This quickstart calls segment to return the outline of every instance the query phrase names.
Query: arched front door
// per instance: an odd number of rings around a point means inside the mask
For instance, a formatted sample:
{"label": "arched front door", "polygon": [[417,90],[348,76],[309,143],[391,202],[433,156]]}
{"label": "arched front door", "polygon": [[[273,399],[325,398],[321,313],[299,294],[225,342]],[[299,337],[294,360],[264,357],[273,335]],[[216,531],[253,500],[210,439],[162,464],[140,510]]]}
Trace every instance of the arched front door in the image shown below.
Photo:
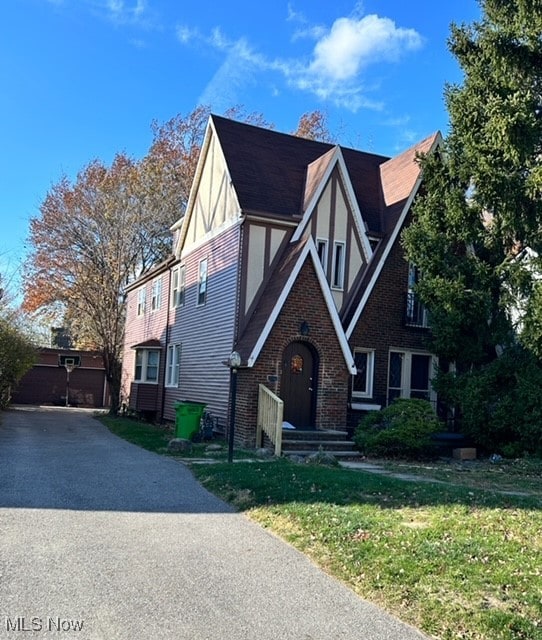
{"label": "arched front door", "polygon": [[297,428],[304,429],[315,427],[315,414],[317,385],[316,372],[316,359],[311,349],[305,342],[294,342],[287,346],[284,352],[281,385],[281,395],[284,402],[284,420],[290,423]]}

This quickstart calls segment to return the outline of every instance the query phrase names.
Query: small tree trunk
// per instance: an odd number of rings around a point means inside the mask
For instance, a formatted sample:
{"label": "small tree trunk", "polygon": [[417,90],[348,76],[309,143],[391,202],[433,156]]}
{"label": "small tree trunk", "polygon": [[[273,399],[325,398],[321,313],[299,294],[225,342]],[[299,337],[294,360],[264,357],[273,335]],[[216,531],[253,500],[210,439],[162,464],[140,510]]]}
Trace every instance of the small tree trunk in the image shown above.
{"label": "small tree trunk", "polygon": [[116,354],[111,353],[106,349],[103,350],[103,359],[106,378],[110,388],[111,403],[110,406],[110,414],[116,416],[118,413],[119,407],[121,386],[122,366],[120,359]]}

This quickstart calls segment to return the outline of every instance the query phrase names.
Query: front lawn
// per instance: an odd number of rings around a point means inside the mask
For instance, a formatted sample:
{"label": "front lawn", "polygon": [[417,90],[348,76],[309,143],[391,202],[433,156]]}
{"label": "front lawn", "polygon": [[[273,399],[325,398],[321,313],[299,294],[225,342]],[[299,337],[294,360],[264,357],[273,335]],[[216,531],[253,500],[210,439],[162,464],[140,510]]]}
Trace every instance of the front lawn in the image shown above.
{"label": "front lawn", "polygon": [[204,485],[304,552],[326,571],[342,580],[361,596],[381,606],[430,635],[440,639],[529,640],[542,639],[542,504],[539,498],[506,496],[482,490],[426,483],[414,483],[357,471],[298,465],[282,460],[272,464],[216,465],[192,469]]}
{"label": "front lawn", "polygon": [[[192,465],[193,472],[206,487],[301,550],[326,571],[337,577],[361,596],[377,604],[430,635],[441,640],[542,640],[542,514],[541,463],[533,461],[417,464],[377,461],[387,469],[439,478],[450,484],[405,481],[360,471],[295,464],[283,459],[273,462],[201,465]],[[116,434],[157,453],[165,453],[171,430],[124,418],[102,417],[102,421]],[[204,457],[206,444],[196,444],[192,456]],[[531,496],[506,495],[497,491],[528,491]],[[222,451],[211,455],[225,458],[225,443]],[[235,452],[236,459],[251,452]]]}
{"label": "front lawn", "polygon": [[[167,447],[169,440],[174,437],[173,430],[171,426],[157,425],[133,418],[103,415],[98,418],[111,432],[132,443],[153,452],[185,459],[208,459],[227,460],[228,452],[228,446],[223,438],[215,438],[208,442],[193,442],[191,451],[185,451],[178,453],[168,452]],[[244,459],[254,457],[254,452],[236,449],[234,453],[235,459]],[[209,445],[220,446],[220,450],[208,451]]]}
{"label": "front lawn", "polygon": [[101,415],[97,417],[111,432],[120,437],[147,450],[159,453],[165,453],[167,450],[167,445],[172,436],[171,430],[167,427],[155,425],[135,419],[123,417],[115,417],[107,415]]}
{"label": "front lawn", "polygon": [[530,494],[542,498],[542,461],[534,458],[520,458],[518,459],[501,459],[493,462],[489,459],[482,459],[470,461],[440,460],[433,462],[414,462],[383,460],[370,460],[370,462],[376,464],[389,471],[400,473],[408,473],[432,478],[468,487],[506,492]]}

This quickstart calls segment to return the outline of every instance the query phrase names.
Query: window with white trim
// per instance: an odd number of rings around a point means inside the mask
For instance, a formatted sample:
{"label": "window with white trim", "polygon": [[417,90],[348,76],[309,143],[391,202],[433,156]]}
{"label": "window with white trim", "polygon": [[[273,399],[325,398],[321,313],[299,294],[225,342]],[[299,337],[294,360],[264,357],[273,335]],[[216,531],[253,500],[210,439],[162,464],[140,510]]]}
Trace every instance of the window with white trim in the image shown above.
{"label": "window with white trim", "polygon": [[181,344],[173,344],[168,346],[167,350],[166,365],[166,374],[165,387],[179,387],[179,381],[180,360],[181,350]]}
{"label": "window with white trim", "polygon": [[206,301],[207,288],[208,276],[208,262],[206,257],[205,259],[201,260],[199,264],[198,285],[197,306],[204,305]]}
{"label": "window with white trim", "polygon": [[325,239],[317,239],[316,242],[317,253],[325,274],[327,275],[327,265],[328,245],[328,241]]}
{"label": "window with white trim", "polygon": [[137,298],[137,315],[140,316],[145,314],[146,306],[146,290],[145,286],[138,289]]}
{"label": "window with white trim", "polygon": [[414,264],[409,262],[408,284],[405,321],[407,326],[425,328],[429,328],[429,322],[427,310],[420,300],[419,296],[416,291],[416,287],[420,279],[420,269]]}
{"label": "window with white trim", "polygon": [[161,305],[162,283],[161,277],[153,280],[152,284],[151,295],[151,311],[155,311],[159,309]]}
{"label": "window with white trim", "polygon": [[390,350],[389,357],[388,380],[388,405],[396,398],[418,398],[436,402],[436,394],[432,387],[431,381],[435,371],[437,361],[435,356],[421,352]]}
{"label": "window with white trim", "polygon": [[185,297],[186,270],[184,264],[173,269],[171,276],[171,294],[170,292],[171,307],[174,308],[184,305]]}
{"label": "window with white trim", "polygon": [[345,259],[345,243],[341,241],[334,241],[333,251],[332,274],[331,286],[336,289],[343,289],[344,285]]}
{"label": "window with white trim", "polygon": [[158,383],[158,378],[160,355],[159,349],[137,349],[136,352],[135,370],[134,379],[136,382],[149,383]]}
{"label": "window with white trim", "polygon": [[354,349],[354,360],[357,371],[356,375],[352,376],[352,398],[365,398],[372,397],[373,393],[374,359],[374,350],[362,349]]}

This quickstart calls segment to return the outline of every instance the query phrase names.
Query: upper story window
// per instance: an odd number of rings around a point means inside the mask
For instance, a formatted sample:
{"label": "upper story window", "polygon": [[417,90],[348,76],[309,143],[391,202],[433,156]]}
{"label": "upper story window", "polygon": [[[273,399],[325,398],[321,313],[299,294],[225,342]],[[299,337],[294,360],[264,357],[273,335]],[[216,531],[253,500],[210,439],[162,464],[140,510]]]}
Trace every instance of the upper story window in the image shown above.
{"label": "upper story window", "polygon": [[352,377],[352,398],[368,397],[372,397],[373,393],[374,356],[374,351],[365,349],[354,349],[354,360],[357,371],[356,375]]}
{"label": "upper story window", "polygon": [[158,279],[153,280],[152,284],[151,303],[151,311],[155,311],[159,309],[161,305],[162,282],[161,278],[156,278]]}
{"label": "upper story window", "polygon": [[145,286],[138,289],[137,296],[137,315],[139,316],[144,315],[146,308],[146,290]]}
{"label": "upper story window", "polygon": [[136,356],[134,380],[137,382],[150,383],[158,383],[158,377],[160,353],[158,349],[136,349]]}
{"label": "upper story window", "polygon": [[341,241],[335,241],[333,248],[332,275],[331,286],[336,289],[344,289],[345,258],[345,243]]}
{"label": "upper story window", "polygon": [[208,263],[207,259],[202,259],[199,264],[198,287],[197,305],[204,305],[206,301],[207,288],[208,276]]}
{"label": "upper story window", "polygon": [[420,300],[415,288],[419,281],[420,275],[420,271],[418,267],[412,263],[409,263],[408,286],[405,314],[405,322],[406,326],[425,328],[429,327],[428,314],[427,309]]}
{"label": "upper story window", "polygon": [[318,256],[323,268],[325,274],[327,275],[327,268],[328,246],[328,241],[325,239],[317,239],[316,244]]}
{"label": "upper story window", "polygon": [[173,269],[171,276],[171,293],[170,297],[171,301],[171,307],[173,308],[184,305],[185,297],[186,270],[184,264]]}

